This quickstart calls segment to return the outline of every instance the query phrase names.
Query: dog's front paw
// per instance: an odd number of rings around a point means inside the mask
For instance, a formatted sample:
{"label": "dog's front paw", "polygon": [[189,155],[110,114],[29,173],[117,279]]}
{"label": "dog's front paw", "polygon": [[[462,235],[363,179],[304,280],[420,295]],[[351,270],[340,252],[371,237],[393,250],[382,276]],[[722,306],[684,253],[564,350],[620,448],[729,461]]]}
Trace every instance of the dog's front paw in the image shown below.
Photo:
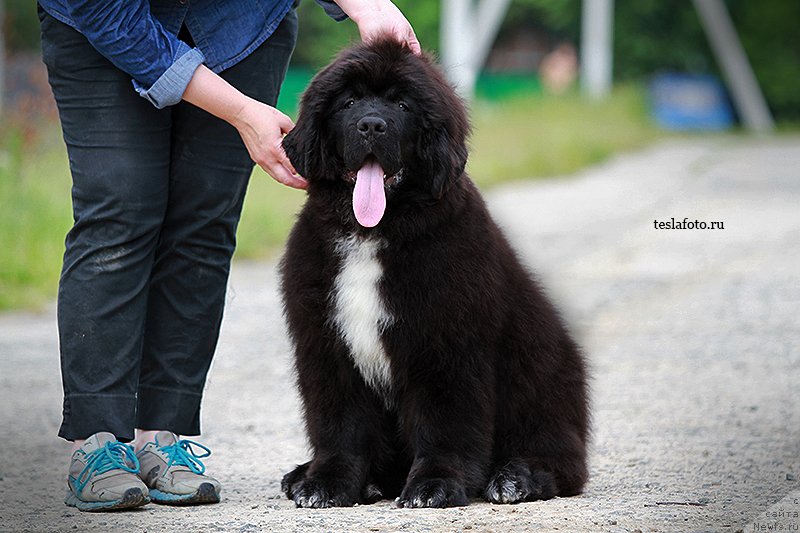
{"label": "dog's front paw", "polygon": [[291,496],[297,507],[316,508],[343,507],[349,507],[358,502],[357,494],[353,494],[350,485],[347,481],[310,476],[293,483],[290,490]]}
{"label": "dog's front paw", "polygon": [[398,507],[416,508],[431,507],[435,508],[465,506],[469,503],[463,483],[455,479],[449,478],[436,478],[426,479],[411,480],[404,489],[401,495],[396,501]]}
{"label": "dog's front paw", "polygon": [[510,504],[527,501],[550,499],[555,496],[556,491],[554,478],[550,473],[538,470],[533,472],[524,464],[513,462],[498,469],[491,478],[484,493],[485,498],[490,502],[500,504]]}
{"label": "dog's front paw", "polygon": [[306,464],[299,465],[294,469],[283,476],[281,483],[281,490],[289,499],[293,499],[293,488],[305,475],[311,462],[304,463]]}

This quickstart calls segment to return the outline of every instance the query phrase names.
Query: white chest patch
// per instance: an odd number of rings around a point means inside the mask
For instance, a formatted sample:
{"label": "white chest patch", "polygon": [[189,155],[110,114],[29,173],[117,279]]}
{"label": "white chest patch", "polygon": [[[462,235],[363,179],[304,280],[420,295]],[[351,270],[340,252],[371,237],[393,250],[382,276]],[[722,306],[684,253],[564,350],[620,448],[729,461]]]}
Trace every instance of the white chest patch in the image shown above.
{"label": "white chest patch", "polygon": [[392,318],[386,309],[379,290],[379,284],[383,275],[383,268],[376,256],[382,244],[378,241],[351,236],[339,240],[336,249],[341,258],[341,268],[334,282],[333,295],[334,311],[333,322],[347,345],[355,365],[365,381],[375,391],[385,395],[391,388],[392,379],[389,359],[385,352],[380,334],[392,323]]}

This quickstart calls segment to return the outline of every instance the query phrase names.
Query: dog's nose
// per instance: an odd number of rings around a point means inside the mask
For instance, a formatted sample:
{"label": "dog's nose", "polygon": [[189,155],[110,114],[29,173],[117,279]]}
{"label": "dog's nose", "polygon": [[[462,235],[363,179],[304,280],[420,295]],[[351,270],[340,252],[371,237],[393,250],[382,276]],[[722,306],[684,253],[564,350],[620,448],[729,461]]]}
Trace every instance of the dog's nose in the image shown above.
{"label": "dog's nose", "polygon": [[357,123],[357,129],[362,135],[366,137],[380,135],[385,133],[387,128],[387,124],[382,118],[374,116],[367,116],[360,119]]}

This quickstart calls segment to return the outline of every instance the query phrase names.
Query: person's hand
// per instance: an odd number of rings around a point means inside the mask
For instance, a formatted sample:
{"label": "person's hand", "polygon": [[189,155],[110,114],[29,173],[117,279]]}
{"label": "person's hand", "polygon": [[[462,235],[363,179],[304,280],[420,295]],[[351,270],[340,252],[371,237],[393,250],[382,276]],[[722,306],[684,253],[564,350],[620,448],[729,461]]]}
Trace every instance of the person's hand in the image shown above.
{"label": "person's hand", "polygon": [[294,124],[289,117],[272,107],[252,99],[248,99],[247,103],[243,106],[232,122],[239,132],[246,146],[252,160],[268,173],[275,180],[287,186],[299,189],[306,189],[308,185],[307,181],[296,173],[282,146],[283,136],[293,128]]}
{"label": "person's hand", "polygon": [[183,99],[226,121],[234,126],[240,134],[252,160],[277,181],[288,186],[299,189],[307,189],[307,181],[296,173],[282,147],[283,136],[295,126],[291,119],[276,109],[251,98],[243,94],[205,66],[201,65],[195,72],[183,95]]}
{"label": "person's hand", "polygon": [[408,46],[417,55],[421,54],[421,47],[411,25],[399,9],[390,0],[336,0],[337,3],[356,24],[363,42],[368,43],[382,36],[389,35]]}

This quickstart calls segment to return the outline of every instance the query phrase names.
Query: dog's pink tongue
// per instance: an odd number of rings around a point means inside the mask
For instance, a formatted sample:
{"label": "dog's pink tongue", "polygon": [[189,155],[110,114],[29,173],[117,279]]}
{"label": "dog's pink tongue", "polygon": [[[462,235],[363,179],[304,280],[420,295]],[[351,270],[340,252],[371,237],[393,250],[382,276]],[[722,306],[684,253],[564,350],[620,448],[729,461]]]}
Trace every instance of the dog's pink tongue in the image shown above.
{"label": "dog's pink tongue", "polygon": [[380,222],[386,207],[386,200],[384,190],[384,171],[376,161],[369,161],[358,171],[353,196],[353,208],[356,219],[363,227],[374,227]]}

